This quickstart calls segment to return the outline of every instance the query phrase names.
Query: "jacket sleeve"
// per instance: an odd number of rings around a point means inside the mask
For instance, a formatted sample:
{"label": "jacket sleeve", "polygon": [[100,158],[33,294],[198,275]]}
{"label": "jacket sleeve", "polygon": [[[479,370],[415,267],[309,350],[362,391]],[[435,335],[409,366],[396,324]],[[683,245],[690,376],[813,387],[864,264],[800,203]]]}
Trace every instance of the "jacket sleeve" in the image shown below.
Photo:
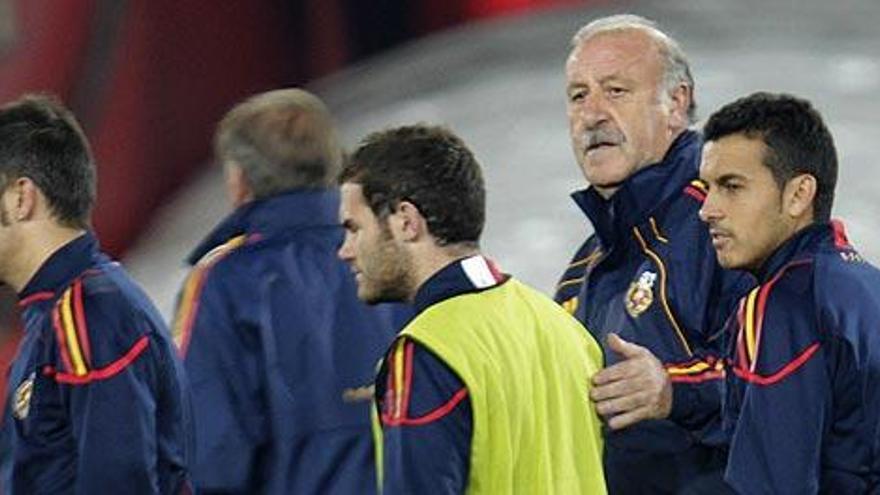
{"label": "jacket sleeve", "polygon": [[[694,324],[699,330],[692,342],[693,357],[684,363],[664,363],[673,384],[673,406],[669,418],[691,431],[710,430],[712,425],[717,423],[723,386],[724,370],[723,359],[728,340],[724,330],[726,321],[734,312],[740,297],[754,286],[754,280],[749,274],[721,269],[716,265],[709,272],[712,276],[707,282],[708,289],[696,298],[699,302],[693,313],[703,317]],[[714,254],[710,259],[715,264]]]}
{"label": "jacket sleeve", "polygon": [[815,312],[809,292],[796,290],[798,283],[783,279],[776,289],[771,283],[754,289],[744,298],[736,315],[738,331],[733,342],[724,413],[725,427],[732,432],[726,481],[740,493],[808,494],[818,492],[821,467],[822,440],[830,424],[832,390],[826,362],[825,343],[820,340],[815,321]]}
{"label": "jacket sleeve", "polygon": [[433,494],[460,494],[466,491],[469,471],[472,424],[470,403],[465,386],[445,364],[428,350],[409,340],[400,339],[392,348],[380,379],[380,407],[383,432],[383,495],[416,493]]}
{"label": "jacket sleeve", "polygon": [[196,441],[196,461],[193,473],[196,485],[201,493],[224,492],[244,492],[253,486],[261,448],[267,443],[269,427],[261,383],[261,359],[257,323],[240,318],[238,309],[257,303],[251,300],[255,295],[234,288],[237,284],[233,273],[222,271],[224,266],[197,266],[187,280],[179,298],[173,327],[192,392],[194,425]]}
{"label": "jacket sleeve", "polygon": [[158,455],[157,392],[162,360],[157,358],[158,346],[157,337],[146,321],[138,316],[127,301],[110,293],[84,296],[82,282],[77,280],[62,296],[50,314],[57,343],[57,359],[55,365],[44,369],[44,373],[56,381],[62,402],[66,404],[69,424],[74,442],[69,448],[76,450],[75,493],[158,493],[160,482],[156,465]]}

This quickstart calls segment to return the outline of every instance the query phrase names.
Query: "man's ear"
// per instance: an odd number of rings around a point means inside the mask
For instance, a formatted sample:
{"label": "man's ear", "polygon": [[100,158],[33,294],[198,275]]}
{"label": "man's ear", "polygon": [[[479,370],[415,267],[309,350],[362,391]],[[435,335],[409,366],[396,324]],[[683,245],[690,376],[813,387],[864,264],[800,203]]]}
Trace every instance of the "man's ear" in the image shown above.
{"label": "man's ear", "polygon": [[812,221],[814,203],[817,191],[817,182],[814,176],[810,174],[801,174],[789,180],[786,184],[783,193],[783,204],[784,212],[793,218],[803,218],[808,215],[811,221]]}
{"label": "man's ear", "polygon": [[20,222],[31,220],[35,218],[39,211],[41,203],[45,202],[39,189],[35,183],[29,178],[25,177],[19,177],[9,186],[3,196],[7,210],[11,221]]}
{"label": "man's ear", "polygon": [[407,242],[413,242],[421,239],[428,234],[427,222],[416,205],[408,201],[404,200],[399,202],[394,212],[388,218],[390,228],[395,239]]}
{"label": "man's ear", "polygon": [[233,162],[228,162],[223,165],[224,169],[225,183],[227,192],[227,196],[232,206],[236,208],[252,200],[253,198],[253,192],[250,184],[242,168]]}
{"label": "man's ear", "polygon": [[690,120],[688,114],[688,110],[691,104],[693,96],[692,88],[686,84],[682,83],[677,85],[669,95],[670,105],[670,119],[669,124],[670,128],[678,130],[687,128],[690,124]]}

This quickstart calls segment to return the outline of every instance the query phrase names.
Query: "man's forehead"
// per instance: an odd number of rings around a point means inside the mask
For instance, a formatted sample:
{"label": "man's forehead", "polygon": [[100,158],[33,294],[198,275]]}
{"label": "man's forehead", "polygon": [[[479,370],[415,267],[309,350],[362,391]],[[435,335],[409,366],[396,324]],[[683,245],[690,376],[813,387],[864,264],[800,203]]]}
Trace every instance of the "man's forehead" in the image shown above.
{"label": "man's forehead", "polygon": [[340,207],[340,219],[343,221],[356,217],[362,220],[364,215],[370,215],[372,211],[367,204],[366,199],[363,194],[363,188],[361,184],[345,182],[340,187],[341,196]]}
{"label": "man's forehead", "polygon": [[742,176],[747,175],[748,171],[756,165],[763,167],[763,159],[765,144],[760,138],[752,138],[740,133],[725,136],[717,140],[707,141],[703,146],[700,170],[701,176],[705,173],[713,176],[728,175],[737,175]]}
{"label": "man's forehead", "polygon": [[661,59],[657,41],[644,31],[633,29],[598,33],[580,42],[572,50],[567,61],[567,69],[570,73],[574,69],[587,69],[595,71],[624,71],[635,66],[655,64],[660,65]]}

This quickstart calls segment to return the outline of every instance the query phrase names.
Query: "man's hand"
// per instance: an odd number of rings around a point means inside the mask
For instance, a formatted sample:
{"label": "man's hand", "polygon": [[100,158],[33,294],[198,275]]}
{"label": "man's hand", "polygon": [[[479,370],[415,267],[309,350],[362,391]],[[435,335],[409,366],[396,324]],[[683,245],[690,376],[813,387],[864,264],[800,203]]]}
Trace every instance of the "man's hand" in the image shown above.
{"label": "man's hand", "polygon": [[618,430],[647,419],[662,419],[669,415],[672,405],[672,384],[667,372],[658,359],[646,348],[626,341],[615,334],[609,334],[607,338],[608,347],[623,358],[623,360],[596,373],[593,378],[593,387],[589,396],[595,403],[597,411],[606,421],[611,430]]}

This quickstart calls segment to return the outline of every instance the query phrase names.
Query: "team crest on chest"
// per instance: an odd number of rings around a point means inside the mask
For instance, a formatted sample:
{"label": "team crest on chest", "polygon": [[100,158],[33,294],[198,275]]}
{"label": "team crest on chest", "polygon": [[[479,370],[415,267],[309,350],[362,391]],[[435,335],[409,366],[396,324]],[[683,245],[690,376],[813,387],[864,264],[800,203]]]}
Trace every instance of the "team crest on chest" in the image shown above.
{"label": "team crest on chest", "polygon": [[31,375],[19,385],[15,392],[13,400],[13,416],[19,420],[23,420],[27,417],[29,412],[35,378],[35,374],[31,372]]}
{"label": "team crest on chest", "polygon": [[650,270],[642,273],[638,280],[631,283],[629,288],[625,297],[625,304],[627,312],[634,318],[638,316],[650,307],[654,299],[653,288],[658,275]]}

